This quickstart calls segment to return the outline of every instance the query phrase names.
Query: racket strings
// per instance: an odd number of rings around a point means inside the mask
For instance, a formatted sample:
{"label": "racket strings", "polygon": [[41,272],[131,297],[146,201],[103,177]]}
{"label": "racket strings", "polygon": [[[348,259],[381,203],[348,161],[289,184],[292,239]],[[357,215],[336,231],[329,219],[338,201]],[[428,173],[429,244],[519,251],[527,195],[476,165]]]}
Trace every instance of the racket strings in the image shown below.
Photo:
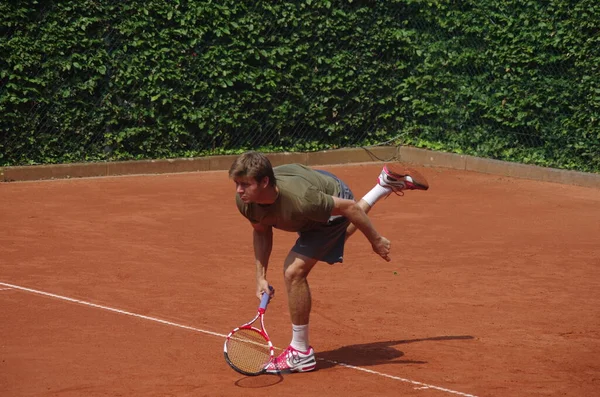
{"label": "racket strings", "polygon": [[259,373],[270,360],[270,347],[268,343],[258,331],[249,329],[240,329],[232,335],[227,342],[227,355],[231,363],[240,370],[250,373]]}

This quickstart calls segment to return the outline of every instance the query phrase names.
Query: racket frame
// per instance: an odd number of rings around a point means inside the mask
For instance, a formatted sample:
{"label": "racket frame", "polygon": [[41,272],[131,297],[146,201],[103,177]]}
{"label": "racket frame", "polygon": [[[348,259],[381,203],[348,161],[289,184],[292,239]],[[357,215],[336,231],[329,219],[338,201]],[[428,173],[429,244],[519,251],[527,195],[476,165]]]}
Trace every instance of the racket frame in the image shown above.
{"label": "racket frame", "polygon": [[[265,367],[270,362],[274,360],[274,348],[269,336],[264,325],[264,314],[265,314],[267,305],[270,299],[269,294],[264,293],[261,299],[261,302],[256,315],[252,320],[232,330],[227,336],[224,345],[224,356],[226,361],[231,368],[240,373],[247,376],[256,376],[266,373],[264,368],[260,371],[255,373],[242,370],[234,365],[228,356],[227,345],[233,335],[240,330],[251,330],[260,334],[264,338],[267,343],[269,350],[269,360],[265,363]],[[260,329],[259,329],[251,325],[260,319]]]}

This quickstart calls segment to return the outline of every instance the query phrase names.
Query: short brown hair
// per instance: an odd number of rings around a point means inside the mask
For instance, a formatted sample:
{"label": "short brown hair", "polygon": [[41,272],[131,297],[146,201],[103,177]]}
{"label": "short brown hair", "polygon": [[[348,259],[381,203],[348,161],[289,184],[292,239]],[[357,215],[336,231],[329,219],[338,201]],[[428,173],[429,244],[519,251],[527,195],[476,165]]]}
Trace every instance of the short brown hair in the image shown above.
{"label": "short brown hair", "polygon": [[273,187],[276,183],[273,168],[269,159],[264,154],[253,151],[249,151],[236,158],[229,170],[229,177],[231,178],[248,176],[254,178],[258,183],[265,177],[269,177],[269,185]]}

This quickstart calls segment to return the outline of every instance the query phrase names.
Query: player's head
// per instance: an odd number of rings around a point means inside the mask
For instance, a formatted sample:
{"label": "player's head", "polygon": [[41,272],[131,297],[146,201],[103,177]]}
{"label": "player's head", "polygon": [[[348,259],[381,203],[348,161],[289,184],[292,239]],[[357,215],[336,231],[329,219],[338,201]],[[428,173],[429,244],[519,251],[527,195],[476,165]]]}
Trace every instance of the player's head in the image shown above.
{"label": "player's head", "polygon": [[275,178],[273,168],[269,159],[264,154],[254,151],[250,151],[238,156],[231,166],[229,172],[229,177],[233,179],[240,177],[248,177],[252,178],[259,183],[263,182],[265,178],[268,178],[268,186],[275,186]]}
{"label": "player's head", "polygon": [[251,151],[243,154],[236,158],[229,170],[229,176],[236,184],[236,188],[237,192],[244,202],[256,202],[260,200],[263,195],[264,190],[275,186],[276,182],[272,165],[267,157],[261,153]]}

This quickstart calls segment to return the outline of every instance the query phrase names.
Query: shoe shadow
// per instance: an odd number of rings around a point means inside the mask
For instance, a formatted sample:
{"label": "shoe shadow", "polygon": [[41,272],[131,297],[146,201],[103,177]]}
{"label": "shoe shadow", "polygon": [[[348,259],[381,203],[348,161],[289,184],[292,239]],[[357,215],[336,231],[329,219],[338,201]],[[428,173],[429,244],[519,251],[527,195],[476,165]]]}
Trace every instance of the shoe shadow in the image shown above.
{"label": "shoe shadow", "polygon": [[330,351],[318,352],[316,356],[318,362],[317,369],[320,370],[334,367],[338,365],[348,365],[362,367],[384,364],[426,364],[426,361],[406,360],[401,359],[405,354],[394,346],[412,343],[431,341],[468,340],[474,339],[474,336],[464,335],[462,336],[442,336],[417,339],[386,341],[345,346]]}

